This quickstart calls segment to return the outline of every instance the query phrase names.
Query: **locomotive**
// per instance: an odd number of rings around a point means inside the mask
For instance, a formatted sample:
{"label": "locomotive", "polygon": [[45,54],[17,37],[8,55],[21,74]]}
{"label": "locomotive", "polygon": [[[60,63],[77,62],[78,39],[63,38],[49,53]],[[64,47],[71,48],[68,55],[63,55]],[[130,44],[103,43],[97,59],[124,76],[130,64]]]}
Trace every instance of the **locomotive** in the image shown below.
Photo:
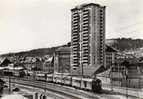
{"label": "locomotive", "polygon": [[36,76],[36,80],[49,82],[50,83],[54,83],[63,85],[68,86],[70,86],[76,88],[90,91],[100,93],[102,90],[102,83],[100,79],[94,78],[86,78],[75,76],[68,75],[58,74],[37,74]]}

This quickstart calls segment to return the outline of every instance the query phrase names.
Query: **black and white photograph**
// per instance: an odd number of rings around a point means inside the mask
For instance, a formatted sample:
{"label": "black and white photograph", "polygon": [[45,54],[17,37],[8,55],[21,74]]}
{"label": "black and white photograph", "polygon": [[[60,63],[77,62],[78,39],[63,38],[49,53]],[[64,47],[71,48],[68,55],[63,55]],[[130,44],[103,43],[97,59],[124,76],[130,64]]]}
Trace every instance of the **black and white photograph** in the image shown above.
{"label": "black and white photograph", "polygon": [[143,99],[143,9],[143,0],[0,0],[0,99]]}

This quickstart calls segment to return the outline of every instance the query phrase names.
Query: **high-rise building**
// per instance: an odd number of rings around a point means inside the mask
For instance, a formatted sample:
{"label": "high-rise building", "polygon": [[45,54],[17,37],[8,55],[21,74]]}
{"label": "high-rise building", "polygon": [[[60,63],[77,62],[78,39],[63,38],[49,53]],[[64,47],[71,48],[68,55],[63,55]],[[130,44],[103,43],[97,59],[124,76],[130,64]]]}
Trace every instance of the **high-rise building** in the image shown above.
{"label": "high-rise building", "polygon": [[101,66],[105,66],[105,6],[102,6],[98,4],[91,3],[89,4],[85,4],[78,6],[74,7],[76,8],[71,9],[72,15],[72,22],[71,45],[71,73],[74,75],[78,74],[79,75],[91,75]]}

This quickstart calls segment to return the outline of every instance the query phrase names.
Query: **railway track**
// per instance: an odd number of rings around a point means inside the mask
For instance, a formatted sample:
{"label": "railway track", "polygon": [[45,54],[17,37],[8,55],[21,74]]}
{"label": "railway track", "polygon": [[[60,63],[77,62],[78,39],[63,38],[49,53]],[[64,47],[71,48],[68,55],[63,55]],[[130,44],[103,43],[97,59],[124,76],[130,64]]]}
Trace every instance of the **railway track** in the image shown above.
{"label": "railway track", "polygon": [[[23,85],[26,86],[30,86],[35,88],[39,88],[45,90],[50,91],[56,94],[58,94],[65,97],[65,98],[62,99],[99,99],[99,97],[96,97],[98,96],[92,94],[92,95],[87,94],[83,93],[82,92],[77,90],[78,89],[65,87],[64,86],[56,84],[44,82],[32,80],[30,79],[20,78],[18,79],[14,77],[11,77],[11,82],[17,84]],[[8,82],[8,78],[4,78],[7,79]]]}
{"label": "railway track", "polygon": [[[21,85],[19,86],[31,87],[41,89],[44,91],[55,93],[53,95],[57,96],[55,95],[59,94],[57,95],[61,97],[59,98],[60,97],[56,98],[53,99],[57,99],[124,99],[122,98],[126,99],[126,96],[124,94],[113,92],[109,93],[111,92],[106,91],[101,94],[97,94],[96,92],[96,94],[91,92],[80,90],[75,88],[62,85],[51,83],[41,81],[37,81],[32,79],[23,78],[19,78],[11,77],[11,82],[17,84]],[[139,99],[136,97],[132,96],[128,96],[128,99]],[[6,82],[6,80],[9,81],[9,78],[7,77],[3,77]]]}

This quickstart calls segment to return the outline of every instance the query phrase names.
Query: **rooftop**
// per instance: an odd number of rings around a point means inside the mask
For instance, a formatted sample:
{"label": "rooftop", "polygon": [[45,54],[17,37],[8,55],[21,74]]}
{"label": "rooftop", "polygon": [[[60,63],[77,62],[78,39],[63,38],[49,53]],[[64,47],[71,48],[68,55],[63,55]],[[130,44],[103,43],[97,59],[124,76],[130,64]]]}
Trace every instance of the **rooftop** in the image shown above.
{"label": "rooftop", "polygon": [[61,47],[56,50],[58,52],[70,52],[71,48],[70,50],[70,47]]}
{"label": "rooftop", "polygon": [[106,52],[116,52],[118,51],[114,48],[110,46],[106,45]]}
{"label": "rooftop", "polygon": [[92,6],[104,7],[106,6],[101,6],[100,4],[90,3],[85,4],[87,3],[85,3],[80,5],[75,7],[76,8],[71,9],[71,11],[72,11],[83,8],[83,7]]}

